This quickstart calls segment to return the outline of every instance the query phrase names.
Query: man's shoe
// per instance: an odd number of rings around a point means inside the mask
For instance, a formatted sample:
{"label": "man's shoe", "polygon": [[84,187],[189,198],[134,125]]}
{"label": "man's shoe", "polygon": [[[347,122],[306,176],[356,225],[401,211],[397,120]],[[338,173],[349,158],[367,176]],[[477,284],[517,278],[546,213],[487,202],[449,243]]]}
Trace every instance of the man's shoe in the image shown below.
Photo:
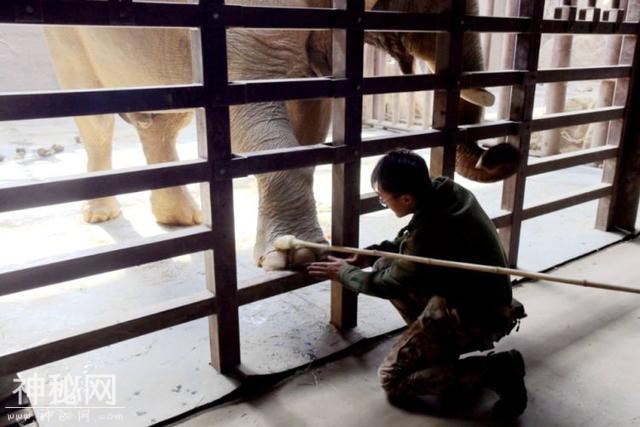
{"label": "man's shoe", "polygon": [[498,353],[489,356],[488,377],[488,382],[487,386],[493,390],[499,395],[499,399],[494,406],[493,411],[494,416],[504,419],[512,419],[516,418],[525,410],[527,403],[527,393],[524,382],[525,370],[524,360],[520,352],[512,349],[511,351]]}

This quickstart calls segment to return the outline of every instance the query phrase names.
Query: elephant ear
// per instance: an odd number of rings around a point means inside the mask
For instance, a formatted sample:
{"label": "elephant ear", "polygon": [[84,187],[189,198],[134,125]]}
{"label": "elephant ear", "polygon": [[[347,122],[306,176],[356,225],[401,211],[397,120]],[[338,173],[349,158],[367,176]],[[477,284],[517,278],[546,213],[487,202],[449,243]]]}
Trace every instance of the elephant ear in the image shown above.
{"label": "elephant ear", "polygon": [[306,48],[310,70],[317,76],[330,76],[332,73],[332,44],[331,33],[328,31],[311,31],[306,42]]}

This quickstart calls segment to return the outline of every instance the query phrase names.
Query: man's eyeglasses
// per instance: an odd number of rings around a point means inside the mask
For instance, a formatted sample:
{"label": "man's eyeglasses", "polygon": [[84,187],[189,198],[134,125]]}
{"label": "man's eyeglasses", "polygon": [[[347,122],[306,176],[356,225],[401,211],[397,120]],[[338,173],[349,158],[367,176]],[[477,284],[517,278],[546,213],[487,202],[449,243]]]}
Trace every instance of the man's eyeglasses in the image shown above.
{"label": "man's eyeglasses", "polygon": [[382,197],[379,193],[377,193],[378,197],[379,204],[383,207],[386,208],[388,208],[388,204]]}

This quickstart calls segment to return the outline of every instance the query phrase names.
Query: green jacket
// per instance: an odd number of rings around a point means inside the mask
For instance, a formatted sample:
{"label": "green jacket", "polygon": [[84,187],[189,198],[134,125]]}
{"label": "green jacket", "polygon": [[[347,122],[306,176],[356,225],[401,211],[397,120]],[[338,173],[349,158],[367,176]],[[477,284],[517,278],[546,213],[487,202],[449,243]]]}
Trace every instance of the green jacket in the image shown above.
{"label": "green jacket", "polygon": [[[374,246],[378,250],[487,265],[506,267],[507,261],[494,225],[483,210],[471,192],[446,177],[433,179],[434,191],[417,209],[409,224],[400,231],[394,241],[386,241]],[[418,294],[426,296],[437,295],[445,297],[451,307],[456,308],[461,315],[477,322],[492,316],[498,310],[511,302],[512,296],[509,276],[424,265],[402,260],[394,260],[388,268],[380,271],[368,272],[353,266],[343,267],[339,273],[341,283],[353,291],[388,299],[396,299]]]}

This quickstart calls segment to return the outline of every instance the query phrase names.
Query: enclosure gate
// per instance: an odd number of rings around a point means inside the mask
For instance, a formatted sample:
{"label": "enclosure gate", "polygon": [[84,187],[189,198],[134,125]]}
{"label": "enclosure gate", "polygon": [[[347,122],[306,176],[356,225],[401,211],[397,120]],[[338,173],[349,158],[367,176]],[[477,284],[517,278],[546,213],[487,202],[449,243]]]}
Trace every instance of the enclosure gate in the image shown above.
{"label": "enclosure gate", "polygon": [[[516,175],[504,183],[502,208],[508,212],[493,219],[509,253],[510,263],[516,266],[521,221],[591,200],[604,199],[600,223],[607,229],[633,230],[640,191],[640,147],[637,122],[640,98],[630,95],[638,92],[638,43],[632,66],[537,70],[541,33],[639,34],[638,22],[543,20],[544,0],[521,0],[519,17],[505,18],[465,16],[465,0],[454,1],[451,10],[443,16],[364,11],[364,0],[334,0],[334,9],[302,9],[229,6],[222,0],[203,0],[201,4],[138,3],[127,0],[3,0],[0,4],[0,23],[187,27],[200,29],[204,84],[115,90],[87,90],[56,93],[16,94],[0,96],[0,120],[12,120],[187,108],[203,108],[206,127],[206,145],[201,148],[201,159],[106,172],[0,188],[0,212],[193,183],[203,183],[205,225],[131,243],[113,245],[0,274],[0,296],[199,251],[206,252],[208,291],[196,302],[146,308],[143,315],[0,356],[0,374],[10,374],[209,315],[212,362],[218,370],[229,373],[240,361],[238,307],[317,282],[301,274],[281,273],[266,280],[237,284],[233,216],[233,179],[247,175],[322,164],[333,164],[333,192],[332,235],[334,244],[357,246],[359,216],[380,209],[375,194],[360,195],[360,158],[384,153],[393,147],[432,148],[431,168],[434,175],[454,176],[456,143],[505,136],[527,157],[531,132],[593,122],[624,119],[620,146],[607,146],[521,165]],[[263,82],[228,82],[226,58],[226,29],[230,27],[333,29],[333,77]],[[333,98],[333,144],[234,156],[230,144],[229,105],[319,97]],[[362,78],[364,30],[439,31],[437,71],[433,75]],[[361,141],[362,95],[434,89],[434,130]],[[538,83],[608,78],[631,78],[626,105],[576,113],[560,113],[532,120],[535,87]],[[605,174],[605,181],[595,188],[538,205],[523,206],[526,177],[607,158],[618,165]],[[464,31],[517,33],[514,71],[462,73],[461,43]],[[485,124],[458,126],[457,109],[461,88],[512,86],[511,119]],[[342,329],[356,325],[357,297],[334,282],[332,289],[331,322]]]}

